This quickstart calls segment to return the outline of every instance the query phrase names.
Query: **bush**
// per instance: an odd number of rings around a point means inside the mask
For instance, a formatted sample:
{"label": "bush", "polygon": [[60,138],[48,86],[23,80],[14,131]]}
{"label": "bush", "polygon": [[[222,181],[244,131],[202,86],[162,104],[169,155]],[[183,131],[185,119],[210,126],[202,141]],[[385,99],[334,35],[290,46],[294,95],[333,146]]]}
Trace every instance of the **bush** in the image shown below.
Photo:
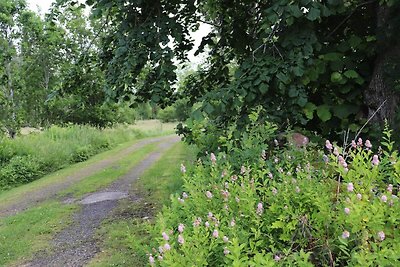
{"label": "bush", "polygon": [[[149,260],[158,266],[341,266],[394,266],[400,259],[400,234],[398,227],[400,220],[399,186],[400,168],[397,152],[393,150],[390,131],[385,131],[386,138],[382,145],[385,150],[377,150],[368,142],[360,141],[341,149],[327,142],[327,150],[310,150],[296,147],[278,148],[271,149],[270,155],[241,143],[242,149],[252,151],[254,160],[248,164],[241,162],[230,162],[241,159],[229,152],[211,153],[189,172],[184,173],[183,193],[172,197],[171,207],[165,207],[153,230],[154,244]],[[248,145],[252,146],[257,138],[250,133]],[[243,164],[239,171],[235,166]]]}
{"label": "bush", "polygon": [[5,188],[21,184],[28,183],[43,175],[42,167],[40,161],[31,156],[16,156],[11,159],[6,165],[1,168],[0,173],[0,183],[1,187]]}
{"label": "bush", "polygon": [[169,106],[164,109],[160,110],[158,114],[158,119],[159,119],[163,122],[173,122],[177,120],[176,111],[175,107],[171,106]]}

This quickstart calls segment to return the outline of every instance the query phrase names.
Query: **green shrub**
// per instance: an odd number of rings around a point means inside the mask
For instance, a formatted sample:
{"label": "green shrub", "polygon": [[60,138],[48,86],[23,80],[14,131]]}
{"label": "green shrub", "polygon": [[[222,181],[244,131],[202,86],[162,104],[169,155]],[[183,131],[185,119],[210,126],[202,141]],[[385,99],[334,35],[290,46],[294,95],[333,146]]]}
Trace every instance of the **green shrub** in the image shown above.
{"label": "green shrub", "polygon": [[[189,172],[184,172],[184,193],[172,196],[171,207],[165,207],[153,230],[154,242],[149,260],[158,266],[395,266],[400,259],[400,234],[399,230],[400,216],[399,187],[400,181],[400,162],[390,139],[391,131],[386,131],[386,138],[382,145],[385,149],[377,150],[378,145],[371,146],[370,142],[360,142],[341,149],[327,142],[327,149],[311,150],[295,147],[271,149],[269,156],[251,147],[258,141],[255,135],[249,134],[250,141],[241,143],[242,150],[252,151],[252,162],[238,162],[241,158],[225,152],[211,153]],[[240,169],[234,167],[242,165]]]}
{"label": "green shrub", "polygon": [[40,161],[31,156],[14,156],[6,165],[1,168],[0,173],[0,184],[3,187],[7,187],[21,184],[28,183],[43,175],[42,167]]}
{"label": "green shrub", "polygon": [[81,162],[87,160],[88,158],[94,154],[92,147],[89,145],[86,146],[78,147],[74,154],[73,153],[72,160],[74,162]]}
{"label": "green shrub", "polygon": [[171,106],[170,106],[163,109],[158,112],[158,118],[163,122],[173,122],[177,120],[176,110],[175,107]]}

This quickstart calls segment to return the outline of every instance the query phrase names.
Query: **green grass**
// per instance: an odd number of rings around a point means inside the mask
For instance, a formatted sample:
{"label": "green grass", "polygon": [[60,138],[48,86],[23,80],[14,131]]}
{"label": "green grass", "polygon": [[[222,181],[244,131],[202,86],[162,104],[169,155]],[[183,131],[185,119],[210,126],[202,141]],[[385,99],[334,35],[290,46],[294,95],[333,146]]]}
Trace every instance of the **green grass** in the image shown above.
{"label": "green grass", "polygon": [[21,265],[16,263],[16,260],[21,263],[26,259],[30,258],[35,251],[38,251],[47,247],[52,236],[67,226],[71,221],[71,215],[78,208],[74,205],[64,205],[54,202],[48,202],[19,214],[0,220],[0,266],[13,263],[19,267]]}
{"label": "green grass", "polygon": [[182,182],[179,163],[183,162],[194,161],[196,152],[193,149],[182,143],[179,143],[164,154],[161,159],[143,174],[133,187],[135,193],[141,197],[140,201],[134,203],[126,200],[122,201],[118,209],[115,213],[114,219],[104,223],[98,233],[99,239],[104,241],[101,253],[96,256],[89,265],[98,267],[107,266],[145,266],[148,262],[146,254],[149,250],[148,245],[150,236],[148,230],[154,219],[154,215],[160,211],[163,205],[168,203],[170,194],[181,191]]}

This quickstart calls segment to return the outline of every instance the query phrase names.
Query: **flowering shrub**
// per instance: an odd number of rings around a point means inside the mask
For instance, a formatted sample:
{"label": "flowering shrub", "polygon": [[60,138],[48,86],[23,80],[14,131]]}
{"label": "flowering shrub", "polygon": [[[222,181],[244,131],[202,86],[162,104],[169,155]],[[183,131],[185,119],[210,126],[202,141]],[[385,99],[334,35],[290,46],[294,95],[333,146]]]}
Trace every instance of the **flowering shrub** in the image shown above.
{"label": "flowering shrub", "polygon": [[350,266],[394,266],[400,259],[400,232],[399,228],[400,216],[400,204],[398,199],[400,166],[397,154],[390,139],[391,131],[386,131],[386,139],[382,144],[385,149],[377,148],[368,141],[357,140],[347,147],[341,149],[327,140],[324,149],[308,151],[304,148],[293,147],[282,149],[275,149],[268,158],[261,152],[256,160],[250,164],[244,165],[238,171],[235,167],[239,162],[230,162],[231,157],[223,153],[210,153],[206,159],[200,160],[193,170],[187,172],[183,165],[184,193],[173,196],[171,206],[165,207],[154,229],[154,248],[149,254],[150,265],[163,266]]}

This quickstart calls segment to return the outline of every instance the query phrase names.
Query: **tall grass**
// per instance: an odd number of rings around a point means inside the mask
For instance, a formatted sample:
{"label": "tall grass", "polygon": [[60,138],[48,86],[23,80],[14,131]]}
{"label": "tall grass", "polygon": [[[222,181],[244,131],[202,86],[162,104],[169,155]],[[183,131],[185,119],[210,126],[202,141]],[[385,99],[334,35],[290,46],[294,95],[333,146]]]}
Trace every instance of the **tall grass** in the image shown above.
{"label": "tall grass", "polygon": [[70,125],[65,127],[54,126],[40,133],[36,133],[25,136],[21,136],[15,139],[4,138],[0,139],[0,190],[5,190],[34,180],[46,174],[64,167],[73,163],[83,161],[87,159],[91,156],[115,146],[126,141],[150,135],[142,131],[130,127],[120,126],[110,129],[101,130],[90,126],[80,125]]}

